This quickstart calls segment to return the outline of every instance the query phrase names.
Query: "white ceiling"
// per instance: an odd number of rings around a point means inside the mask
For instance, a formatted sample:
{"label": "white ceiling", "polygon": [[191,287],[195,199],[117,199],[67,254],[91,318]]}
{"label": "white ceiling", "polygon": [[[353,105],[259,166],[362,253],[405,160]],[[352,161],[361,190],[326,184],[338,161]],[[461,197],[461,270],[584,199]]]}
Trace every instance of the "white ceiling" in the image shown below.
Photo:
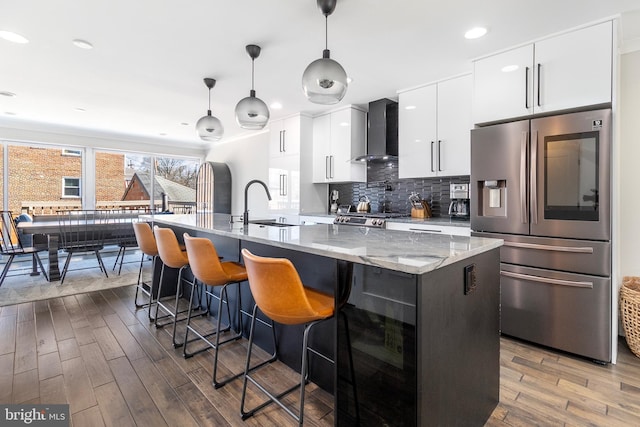
{"label": "white ceiling", "polygon": [[[251,64],[244,45],[254,43],[262,46],[262,53],[255,63],[257,96],[269,104],[278,100],[285,108],[270,111],[273,119],[301,111],[313,113],[337,107],[310,104],[301,91],[301,76],[307,64],[321,56],[324,45],[324,18],[313,0],[158,1],[154,0],[48,0],[18,1],[0,0],[0,30],[11,30],[29,38],[29,44],[15,44],[0,39],[0,90],[18,94],[12,98],[0,96],[0,126],[28,127],[38,123],[58,124],[156,141],[162,144],[205,144],[195,136],[195,122],[206,113],[208,99],[203,77],[217,78],[217,85],[212,91],[212,110],[226,128],[223,141],[249,134],[234,122],[235,104],[250,92]],[[364,104],[381,97],[396,97],[396,91],[472,70],[471,59],[555,32],[640,8],[639,0],[466,0],[446,1],[424,0],[338,0],[336,10],[329,18],[329,46],[332,58],[340,62],[353,80],[344,99],[337,105]],[[464,31],[478,25],[489,27],[489,35],[477,40],[465,40]],[[77,38],[92,42],[94,50],[81,50],[70,43]]]}

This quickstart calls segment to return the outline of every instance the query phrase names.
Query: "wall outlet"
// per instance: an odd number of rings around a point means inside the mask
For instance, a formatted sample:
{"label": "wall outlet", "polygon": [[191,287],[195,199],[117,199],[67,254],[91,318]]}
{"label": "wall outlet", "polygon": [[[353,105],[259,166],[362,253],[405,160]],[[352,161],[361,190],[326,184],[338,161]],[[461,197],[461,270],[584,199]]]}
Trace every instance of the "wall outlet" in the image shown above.
{"label": "wall outlet", "polygon": [[468,295],[474,292],[477,288],[476,275],[475,264],[471,264],[464,267],[464,295]]}

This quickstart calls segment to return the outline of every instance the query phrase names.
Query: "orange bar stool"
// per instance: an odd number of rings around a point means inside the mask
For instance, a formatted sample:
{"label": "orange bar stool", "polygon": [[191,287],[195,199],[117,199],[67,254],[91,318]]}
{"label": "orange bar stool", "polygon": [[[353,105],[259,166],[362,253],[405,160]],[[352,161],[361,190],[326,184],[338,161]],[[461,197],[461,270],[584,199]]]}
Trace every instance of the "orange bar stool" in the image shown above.
{"label": "orange bar stool", "polygon": [[[158,254],[158,250],[153,232],[149,224],[145,222],[133,222],[133,228],[138,246],[142,254],[136,288],[136,292],[134,301],[136,308],[149,307],[149,319],[152,320],[151,313],[151,308],[153,303],[152,286],[153,280],[148,284],[142,280],[143,268],[145,257],[151,257],[152,261],[152,275],[155,270],[156,261]],[[142,304],[138,302],[138,298],[139,292],[149,297],[148,303]]]}
{"label": "orange bar stool", "polygon": [[[245,248],[242,253],[248,275],[250,288],[256,304],[253,310],[241,402],[241,414],[243,419],[247,419],[264,407],[273,402],[282,408],[302,426],[303,424],[305,385],[308,381],[308,352],[312,352],[329,361],[334,361],[307,346],[310,329],[315,325],[334,316],[336,302],[334,297],[310,288],[304,287],[296,269],[288,259],[278,258],[267,258],[254,255]],[[251,375],[257,368],[249,368],[253,344],[257,308],[272,321],[285,325],[304,325],[300,383],[290,388],[276,396],[259,383]],[[269,397],[267,401],[250,410],[245,410],[245,402],[248,380]],[[300,387],[300,401],[297,415],[281,401],[283,397]]]}
{"label": "orange bar stool", "polygon": [[[154,320],[156,327],[160,328],[170,323],[173,324],[172,336],[174,348],[182,346],[183,342],[176,341],[176,330],[177,322],[187,320],[186,316],[180,318],[182,314],[188,313],[187,316],[206,315],[208,311],[200,310],[196,313],[192,312],[190,305],[187,309],[179,310],[179,300],[182,295],[182,283],[186,283],[192,287],[192,292],[197,283],[189,281],[183,277],[184,270],[189,267],[189,259],[187,253],[181,249],[181,247],[173,230],[169,228],[161,228],[154,225],[154,232],[158,251],[158,255],[163,264],[161,271],[155,308],[155,318]],[[174,307],[170,307],[161,299],[164,275],[166,268],[178,269],[178,274]],[[162,324],[157,321],[165,318],[171,318],[172,320]],[[161,307],[167,314],[160,317],[158,312]],[[199,308],[201,305],[199,296],[198,303]]]}
{"label": "orange bar stool", "polygon": [[[208,333],[201,333],[191,324],[189,313],[187,318],[183,352],[185,358],[210,349],[214,348],[213,383],[216,389],[230,381],[244,374],[243,371],[219,381],[217,377],[217,368],[219,349],[221,345],[240,339],[242,335],[242,328],[241,295],[239,283],[247,280],[247,271],[241,264],[229,261],[221,262],[213,243],[207,238],[192,237],[187,233],[183,233],[184,240],[190,263],[190,267],[195,279],[212,290],[205,289],[208,300],[212,297],[218,299],[218,308],[215,331]],[[238,330],[221,341],[221,334],[231,330],[231,317],[227,287],[237,283],[237,313],[239,326]],[[202,339],[209,345],[193,352],[188,352],[188,343]],[[226,307],[227,325],[222,328],[222,321],[223,303]],[[221,286],[219,297],[213,293],[213,288]],[[192,286],[189,308],[191,310],[194,293]],[[188,337],[191,331],[198,337],[190,341]],[[210,342],[210,337],[215,337],[214,342]]]}

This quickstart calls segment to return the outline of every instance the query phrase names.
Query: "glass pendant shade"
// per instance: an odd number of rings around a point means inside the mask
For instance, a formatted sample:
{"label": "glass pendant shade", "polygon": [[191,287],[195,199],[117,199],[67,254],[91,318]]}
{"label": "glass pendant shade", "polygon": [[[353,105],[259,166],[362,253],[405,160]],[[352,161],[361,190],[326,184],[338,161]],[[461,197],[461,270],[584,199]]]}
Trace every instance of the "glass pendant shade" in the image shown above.
{"label": "glass pendant shade", "polygon": [[346,72],[340,64],[329,57],[329,51],[325,50],[322,58],[313,61],[306,69],[303,74],[302,81],[303,90],[305,95],[311,102],[319,104],[335,104],[342,100],[346,93],[348,85]]}
{"label": "glass pendant shade", "polygon": [[241,128],[251,130],[259,130],[264,128],[268,122],[270,117],[270,113],[266,104],[260,99],[255,96],[255,91],[251,90],[250,96],[241,99],[236,106],[235,111],[236,121]]}
{"label": "glass pendant shade", "polygon": [[224,131],[223,125],[219,119],[212,115],[211,108],[211,89],[216,85],[216,80],[211,78],[205,78],[204,82],[209,91],[209,101],[207,115],[200,118],[196,124],[196,133],[203,141],[218,141],[223,137]]}
{"label": "glass pendant shade", "polygon": [[211,110],[208,110],[207,115],[200,118],[196,124],[196,130],[198,135],[202,140],[207,141],[217,141],[221,139],[224,133],[224,129],[219,119],[211,115]]}

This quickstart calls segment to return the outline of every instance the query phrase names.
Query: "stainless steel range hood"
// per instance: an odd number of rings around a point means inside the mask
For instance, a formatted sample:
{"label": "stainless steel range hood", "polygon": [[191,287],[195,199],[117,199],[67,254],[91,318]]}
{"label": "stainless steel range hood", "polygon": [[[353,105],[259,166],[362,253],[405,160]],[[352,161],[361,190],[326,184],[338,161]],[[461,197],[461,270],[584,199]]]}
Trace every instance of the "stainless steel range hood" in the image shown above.
{"label": "stainless steel range hood", "polygon": [[384,98],[370,103],[369,102],[368,125],[367,154],[353,159],[354,161],[373,162],[381,162],[393,160],[397,160],[398,152],[398,103],[389,99]]}

